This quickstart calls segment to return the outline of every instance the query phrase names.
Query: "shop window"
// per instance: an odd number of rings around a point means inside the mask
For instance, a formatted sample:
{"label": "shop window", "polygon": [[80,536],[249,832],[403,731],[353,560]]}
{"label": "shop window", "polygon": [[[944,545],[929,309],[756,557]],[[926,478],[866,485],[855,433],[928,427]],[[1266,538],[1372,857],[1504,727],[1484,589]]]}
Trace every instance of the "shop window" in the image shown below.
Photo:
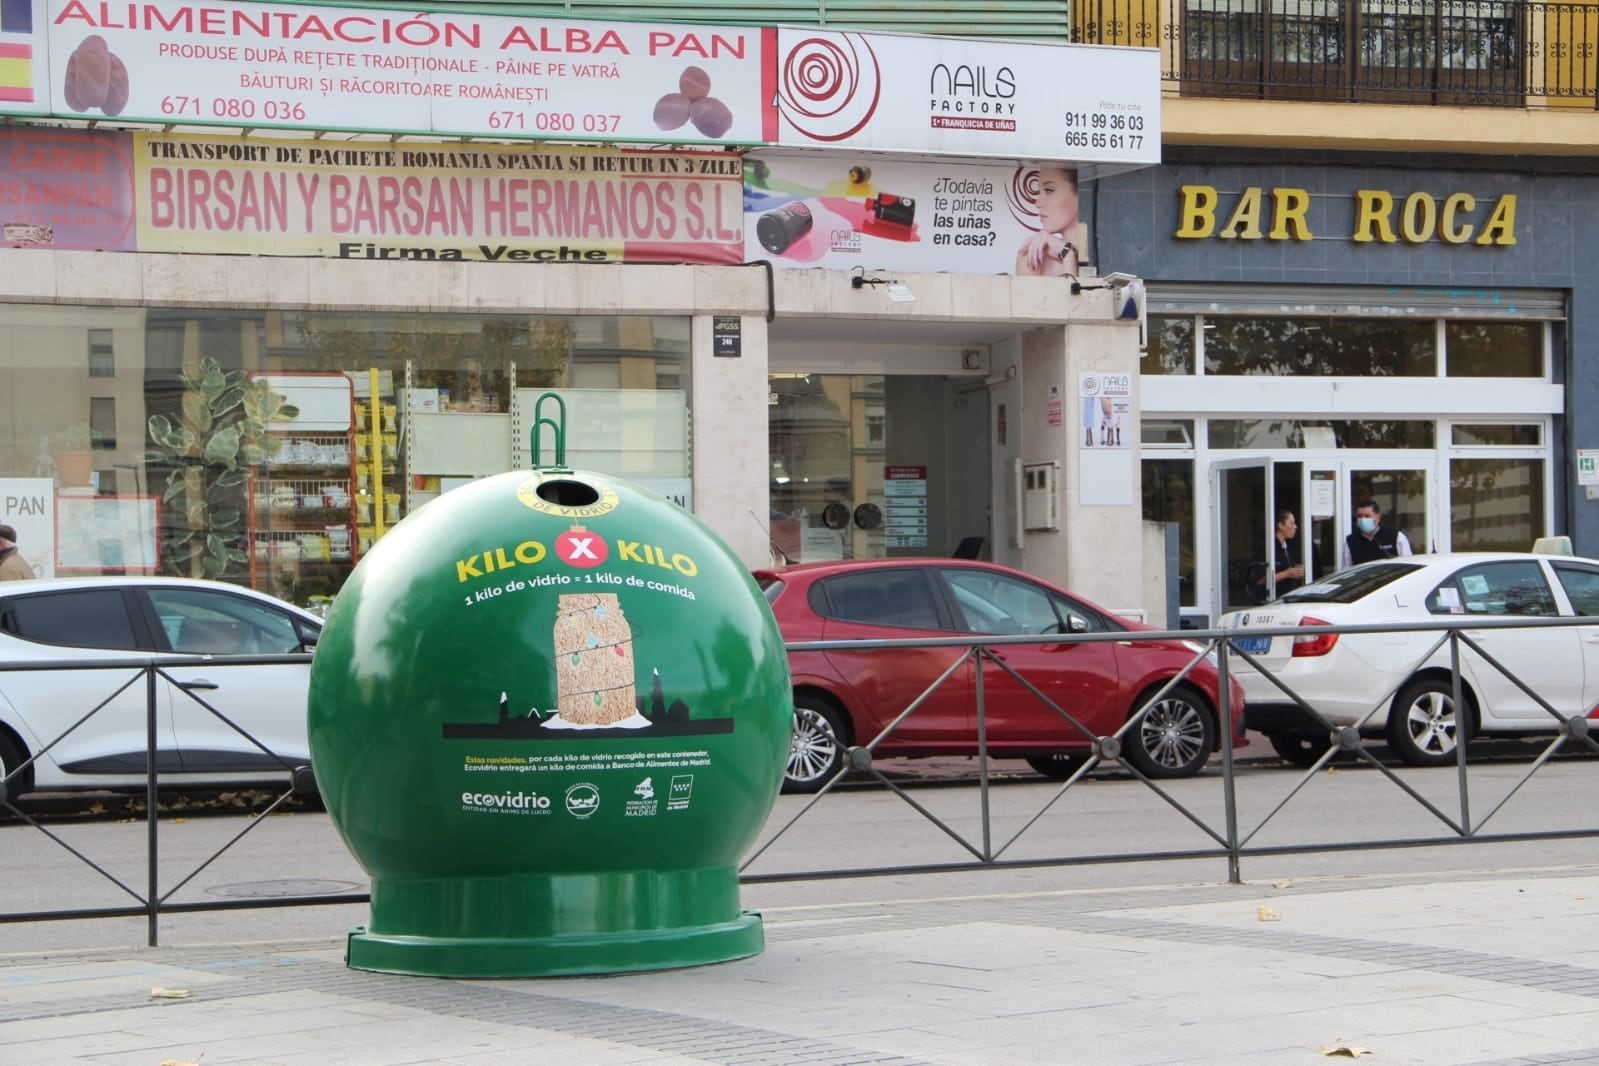
{"label": "shop window", "polygon": [[1540,446],[1542,442],[1542,426],[1538,424],[1458,424],[1451,425],[1451,439],[1453,444],[1459,446]]}
{"label": "shop window", "polygon": [[1544,326],[1540,323],[1516,322],[1475,322],[1449,321],[1445,328],[1446,374],[1451,377],[1478,378],[1485,377],[1546,378],[1544,351]]}
{"label": "shop window", "polygon": [[1537,458],[1457,458],[1450,461],[1451,543],[1455,551],[1529,551],[1536,539],[1546,535],[1545,460]]}
{"label": "shop window", "polygon": [[109,397],[92,397],[90,401],[90,438],[92,447],[96,449],[114,449],[117,445],[116,416],[116,399]]}
{"label": "shop window", "polygon": [[1204,366],[1206,374],[1255,376],[1432,377],[1437,375],[1436,332],[1434,321],[1413,319],[1369,319],[1321,317],[1206,316],[1203,327]]}
{"label": "shop window", "polygon": [[[781,372],[770,375],[767,389],[776,402],[768,404],[769,506],[773,558],[779,563],[887,556],[890,548],[903,547],[910,554],[927,554],[930,548],[924,496],[915,501],[923,507],[920,527],[902,527],[898,521],[908,501],[885,495],[885,468],[889,454],[886,437],[891,406],[883,375],[834,375]],[[938,419],[919,409],[917,416],[902,424],[938,424]],[[896,525],[890,540],[888,525]],[[916,483],[925,492],[925,480]]]}
{"label": "shop window", "polygon": [[1150,316],[1148,321],[1147,346],[1140,359],[1140,373],[1147,375],[1192,375],[1195,371],[1194,338],[1196,321],[1190,317],[1164,316]]}
{"label": "shop window", "polygon": [[[51,306],[0,305],[0,395],[29,396],[29,403],[0,421],[0,477],[53,477],[60,488],[149,499],[163,570],[252,585],[304,605],[334,594],[372,542],[415,508],[453,486],[527,463],[527,437],[512,443],[511,418],[545,390],[559,390],[568,404],[567,463],[633,480],[692,507],[689,388],[691,319],[680,316],[563,316]],[[280,389],[315,391],[309,382],[347,381],[342,420],[318,406],[319,430],[293,434],[276,426],[250,442],[235,428],[238,390],[271,374]],[[176,467],[181,431],[209,436],[203,449],[215,473],[202,491],[161,499]],[[62,536],[88,551],[73,567],[86,572],[120,570],[122,563],[85,529],[63,527]],[[423,416],[431,416],[440,464],[423,468],[413,447]],[[202,359],[231,384],[203,383]],[[256,476],[222,480],[230,462]],[[204,560],[182,550],[199,539],[207,545]],[[253,493],[251,485],[271,483],[272,494]],[[57,506],[57,523],[78,520]],[[440,415],[472,416],[446,423]]]}
{"label": "shop window", "polygon": [[115,365],[113,341],[113,331],[109,329],[91,329],[87,331],[88,341],[88,372],[90,377],[112,377],[115,373]]}
{"label": "shop window", "polygon": [[1432,421],[1415,421],[1372,419],[1302,422],[1290,419],[1271,418],[1267,419],[1210,419],[1207,424],[1207,438],[1210,448],[1234,450],[1261,450],[1335,447],[1339,449],[1429,449],[1435,446],[1436,428]]}
{"label": "shop window", "polygon": [[1191,448],[1193,444],[1193,421],[1184,419],[1156,419],[1146,418],[1141,421],[1140,428],[1141,445],[1145,448]]}

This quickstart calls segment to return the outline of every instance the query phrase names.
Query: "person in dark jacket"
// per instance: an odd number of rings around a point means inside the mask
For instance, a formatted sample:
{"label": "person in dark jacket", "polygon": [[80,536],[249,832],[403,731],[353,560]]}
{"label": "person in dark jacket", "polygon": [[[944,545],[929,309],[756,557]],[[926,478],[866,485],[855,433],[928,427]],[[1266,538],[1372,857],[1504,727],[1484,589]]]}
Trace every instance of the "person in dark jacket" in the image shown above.
{"label": "person in dark jacket", "polygon": [[1404,533],[1382,525],[1380,508],[1376,501],[1368,498],[1359,502],[1356,509],[1355,531],[1346,537],[1341,555],[1340,570],[1364,562],[1411,555],[1412,549]]}
{"label": "person in dark jacket", "polygon": [[17,535],[15,530],[11,525],[0,524],[0,580],[30,580],[36,577],[32,567],[21,555],[17,548],[16,541]]}
{"label": "person in dark jacket", "polygon": [[1294,561],[1294,538],[1297,532],[1297,518],[1291,510],[1278,510],[1276,518],[1273,567],[1275,596],[1280,596],[1304,585],[1305,567]]}

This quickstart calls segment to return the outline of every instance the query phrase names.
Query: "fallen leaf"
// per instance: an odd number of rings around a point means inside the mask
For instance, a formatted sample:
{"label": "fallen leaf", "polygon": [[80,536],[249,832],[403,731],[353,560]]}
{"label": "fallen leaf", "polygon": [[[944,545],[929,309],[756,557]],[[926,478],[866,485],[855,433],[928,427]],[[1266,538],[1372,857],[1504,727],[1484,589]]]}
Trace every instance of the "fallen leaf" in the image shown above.
{"label": "fallen leaf", "polygon": [[157,986],[152,988],[151,993],[151,998],[174,999],[178,999],[189,998],[191,994],[187,989],[174,989]]}
{"label": "fallen leaf", "polygon": [[1263,922],[1279,921],[1281,917],[1280,913],[1267,906],[1261,906],[1257,908],[1257,919]]}
{"label": "fallen leaf", "polygon": [[1285,879],[1285,880],[1274,882],[1272,886],[1275,889],[1286,889],[1292,887],[1293,883],[1293,879]]}
{"label": "fallen leaf", "polygon": [[158,1066],[201,1066],[197,1061],[185,1060],[163,1059]]}
{"label": "fallen leaf", "polygon": [[171,820],[173,824],[182,824],[186,823],[186,818],[182,817],[178,817]]}
{"label": "fallen leaf", "polygon": [[1317,1050],[1326,1057],[1342,1057],[1357,1058],[1361,1056],[1375,1053],[1364,1047],[1356,1045],[1339,1045],[1331,1047],[1318,1046]]}
{"label": "fallen leaf", "polygon": [[1329,766],[1326,772],[1330,775],[1335,775],[1341,773],[1340,769],[1336,767]]}

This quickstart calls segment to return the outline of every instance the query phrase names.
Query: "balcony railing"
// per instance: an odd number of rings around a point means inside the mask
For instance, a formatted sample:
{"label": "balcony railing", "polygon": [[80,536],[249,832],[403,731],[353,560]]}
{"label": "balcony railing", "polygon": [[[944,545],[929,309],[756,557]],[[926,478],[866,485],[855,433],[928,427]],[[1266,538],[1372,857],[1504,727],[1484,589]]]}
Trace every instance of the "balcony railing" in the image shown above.
{"label": "balcony railing", "polygon": [[1155,47],[1161,50],[1163,78],[1167,90],[1197,96],[1543,108],[1594,108],[1599,97],[1599,0],[1560,3],[1537,0],[1093,0],[1073,6],[1074,39],[1083,43]]}

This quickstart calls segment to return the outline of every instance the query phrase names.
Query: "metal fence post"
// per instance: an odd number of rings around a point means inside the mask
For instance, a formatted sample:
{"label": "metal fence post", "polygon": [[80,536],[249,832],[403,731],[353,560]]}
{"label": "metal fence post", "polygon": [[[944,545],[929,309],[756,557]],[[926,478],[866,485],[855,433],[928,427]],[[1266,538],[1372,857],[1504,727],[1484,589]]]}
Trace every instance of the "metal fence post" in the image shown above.
{"label": "metal fence post", "polygon": [[1224,804],[1228,858],[1228,878],[1230,884],[1242,884],[1237,812],[1235,766],[1233,746],[1234,740],[1230,688],[1229,641],[1224,638],[1216,642],[1218,653],[1218,680],[1219,714],[1218,729],[1222,736],[1224,784]]}
{"label": "metal fence post", "polygon": [[1469,735],[1468,715],[1463,695],[1460,668],[1459,641],[1459,629],[1450,629],[1449,634],[1450,662],[1453,709],[1456,721],[1456,754],[1457,776],[1460,804],[1460,824],[1468,838],[1474,834],[1469,812],[1469,794],[1466,758],[1466,746]]}
{"label": "metal fence post", "polygon": [[158,921],[159,903],[158,880],[157,813],[158,802],[157,777],[157,672],[153,663],[146,665],[147,789],[147,894],[146,899],[147,921],[147,947],[158,947]]}

